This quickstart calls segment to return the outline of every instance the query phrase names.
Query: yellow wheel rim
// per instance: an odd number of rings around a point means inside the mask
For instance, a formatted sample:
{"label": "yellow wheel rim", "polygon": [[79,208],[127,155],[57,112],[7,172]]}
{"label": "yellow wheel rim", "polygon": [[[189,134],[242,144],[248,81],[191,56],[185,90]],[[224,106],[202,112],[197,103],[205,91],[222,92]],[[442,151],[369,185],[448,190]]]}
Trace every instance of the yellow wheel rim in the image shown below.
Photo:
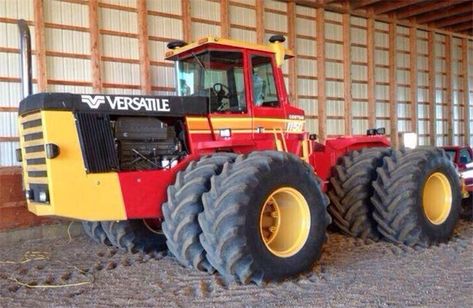
{"label": "yellow wheel rim", "polygon": [[437,225],[442,224],[446,220],[450,213],[452,204],[452,191],[450,183],[445,175],[439,172],[435,172],[429,177],[425,183],[423,193],[423,209],[426,216],[431,223]]}
{"label": "yellow wheel rim", "polygon": [[300,251],[306,242],[309,234],[311,223],[311,217],[309,207],[307,202],[303,195],[295,189],[288,187],[284,187],[276,190],[267,198],[261,210],[260,217],[260,234],[263,241],[268,250],[273,254],[279,257],[285,258],[293,256]]}

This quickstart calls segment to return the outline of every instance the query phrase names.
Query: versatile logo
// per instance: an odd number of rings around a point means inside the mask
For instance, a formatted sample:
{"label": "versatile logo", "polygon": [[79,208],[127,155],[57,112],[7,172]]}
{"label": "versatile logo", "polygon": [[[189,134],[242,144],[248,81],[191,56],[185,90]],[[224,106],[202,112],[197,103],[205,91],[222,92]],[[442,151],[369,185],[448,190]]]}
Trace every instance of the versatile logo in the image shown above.
{"label": "versatile logo", "polygon": [[91,109],[98,109],[100,105],[105,103],[105,97],[101,95],[94,96],[88,95],[81,95],[82,101],[82,103],[84,103],[88,105]]}
{"label": "versatile logo", "polygon": [[81,95],[82,102],[88,105],[92,109],[97,109],[103,104],[108,103],[109,107],[113,110],[155,111],[162,112],[171,112],[170,107],[168,99],[163,99],[148,97],[140,97],[114,96],[94,95],[96,96],[88,95]]}

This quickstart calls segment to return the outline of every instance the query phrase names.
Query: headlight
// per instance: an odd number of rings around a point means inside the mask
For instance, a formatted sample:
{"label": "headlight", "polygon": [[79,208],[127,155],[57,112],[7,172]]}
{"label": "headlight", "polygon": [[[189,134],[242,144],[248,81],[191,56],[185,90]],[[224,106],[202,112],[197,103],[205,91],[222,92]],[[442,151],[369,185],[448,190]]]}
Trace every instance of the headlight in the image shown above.
{"label": "headlight", "polygon": [[400,139],[401,143],[401,147],[406,148],[410,148],[412,149],[417,147],[418,143],[418,137],[416,133],[408,132],[404,132],[406,133],[401,133],[401,137]]}
{"label": "headlight", "polygon": [[45,191],[40,191],[39,194],[39,201],[42,202],[48,202],[48,193]]}

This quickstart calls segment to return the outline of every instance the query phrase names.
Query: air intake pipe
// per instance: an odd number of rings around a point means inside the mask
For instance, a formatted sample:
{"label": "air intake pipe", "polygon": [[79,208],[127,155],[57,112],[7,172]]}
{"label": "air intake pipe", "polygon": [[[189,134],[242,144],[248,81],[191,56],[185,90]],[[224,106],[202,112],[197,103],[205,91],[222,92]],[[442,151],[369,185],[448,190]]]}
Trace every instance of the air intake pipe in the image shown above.
{"label": "air intake pipe", "polygon": [[25,98],[32,94],[33,91],[32,86],[32,66],[31,43],[31,37],[29,28],[26,21],[22,19],[17,21],[19,32],[20,54],[20,65],[21,79],[21,83],[23,98]]}

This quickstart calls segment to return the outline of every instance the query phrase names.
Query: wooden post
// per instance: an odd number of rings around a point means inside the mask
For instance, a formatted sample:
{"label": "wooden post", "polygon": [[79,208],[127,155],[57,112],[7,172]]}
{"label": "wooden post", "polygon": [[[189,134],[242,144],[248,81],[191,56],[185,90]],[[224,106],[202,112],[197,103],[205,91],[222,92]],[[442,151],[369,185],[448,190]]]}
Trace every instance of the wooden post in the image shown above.
{"label": "wooden post", "polygon": [[429,100],[430,104],[429,108],[430,112],[429,111],[430,141],[430,145],[436,146],[436,131],[437,133],[436,124],[436,84],[435,79],[436,81],[435,70],[435,34],[432,30],[428,32],[428,56],[429,78]]}
{"label": "wooden post", "polygon": [[368,128],[375,128],[376,124],[376,111],[375,88],[375,67],[374,58],[375,54],[374,33],[374,28],[375,20],[371,15],[367,20],[367,67],[368,89],[368,106],[367,110],[368,112]]}
{"label": "wooden post", "polygon": [[396,23],[393,21],[389,23],[389,79],[390,87],[389,85],[390,123],[390,131],[391,143],[394,149],[398,147],[398,129],[397,90],[397,78],[396,74],[397,68],[396,58],[397,54],[396,37]]}
{"label": "wooden post", "polygon": [[190,42],[192,39],[191,18],[191,9],[190,0],[181,0],[182,14],[183,37],[183,41]]}
{"label": "wooden post", "polygon": [[473,145],[470,141],[471,137],[470,132],[471,126],[470,104],[469,100],[470,90],[468,79],[469,80],[468,70],[469,68],[468,45],[468,39],[463,37],[462,42],[462,62],[461,69],[463,77],[463,92],[464,114],[465,141],[465,145]]}
{"label": "wooden post", "polygon": [[[296,10],[295,6],[296,6],[294,1],[290,1],[287,5],[288,21],[288,46],[290,50],[294,51],[294,55],[296,52]],[[291,97],[291,103],[296,104],[298,96],[297,91],[297,54],[295,57],[289,60],[289,90]]]}
{"label": "wooden post", "polygon": [[415,25],[411,25],[409,29],[410,61],[410,99],[411,103],[410,107],[411,113],[411,131],[418,133],[418,114],[417,110],[418,106],[417,81],[417,29]]}
{"label": "wooden post", "polygon": [[147,11],[147,7],[146,0],[138,0],[137,3],[138,25],[139,55],[140,53],[140,77],[141,89],[144,94],[152,94],[151,74],[151,70],[149,54],[148,45],[148,32]]}
{"label": "wooden post", "polygon": [[229,9],[229,0],[221,0],[220,3],[220,8],[221,28],[221,37],[225,38],[229,38],[230,36],[230,30]]}
{"label": "wooden post", "polygon": [[98,0],[89,0],[89,21],[90,37],[91,59],[92,84],[93,92],[98,93],[102,92],[103,87],[102,83],[101,70],[101,54],[99,34],[99,25],[98,4]]}
{"label": "wooden post", "polygon": [[262,0],[256,0],[256,33],[257,43],[260,44],[264,43],[264,36],[265,32],[264,23],[264,1]]}
{"label": "wooden post", "polygon": [[316,26],[317,58],[317,73],[318,95],[318,133],[320,142],[325,142],[326,136],[326,127],[327,123],[326,118],[326,99],[325,88],[326,84],[325,69],[325,41],[324,18],[324,8],[317,8],[316,15]]}
{"label": "wooden post", "polygon": [[43,0],[34,0],[34,16],[35,38],[36,61],[37,67],[37,88],[39,92],[43,92],[47,91],[48,82],[47,77],[46,55],[45,38],[44,20],[43,5]]}
{"label": "wooden post", "polygon": [[445,51],[446,75],[446,89],[447,119],[447,139],[448,145],[453,145],[454,121],[453,117],[452,90],[452,80],[451,65],[452,67],[451,60],[451,43],[452,39],[451,35],[446,35]]}
{"label": "wooden post", "polygon": [[[344,112],[345,134],[348,136],[353,134],[352,126],[352,120],[353,112],[352,108],[351,73],[351,45],[350,22],[350,15],[346,12],[343,16],[342,24],[343,30],[343,60],[344,82],[344,98],[345,102],[344,107]],[[372,91],[369,88],[368,91]]]}

